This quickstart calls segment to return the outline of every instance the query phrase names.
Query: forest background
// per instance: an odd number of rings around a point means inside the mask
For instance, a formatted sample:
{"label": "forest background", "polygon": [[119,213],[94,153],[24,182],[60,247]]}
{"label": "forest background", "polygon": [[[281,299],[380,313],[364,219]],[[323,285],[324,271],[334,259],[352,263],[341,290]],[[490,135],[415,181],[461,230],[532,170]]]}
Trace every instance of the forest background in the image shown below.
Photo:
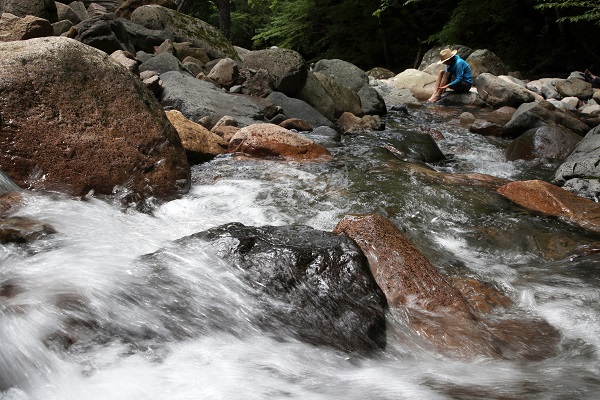
{"label": "forest background", "polygon": [[475,49],[487,49],[499,56],[512,71],[520,71],[524,77],[533,79],[545,76],[561,77],[572,71],[589,69],[600,74],[600,0],[583,1],[565,0],[230,0],[176,0],[179,11],[199,18],[221,29],[234,45],[253,50],[275,46],[296,50],[309,62],[325,59],[339,58],[352,63],[365,70],[375,67],[384,67],[397,73],[409,68],[417,68],[425,52],[438,45],[462,45]]}

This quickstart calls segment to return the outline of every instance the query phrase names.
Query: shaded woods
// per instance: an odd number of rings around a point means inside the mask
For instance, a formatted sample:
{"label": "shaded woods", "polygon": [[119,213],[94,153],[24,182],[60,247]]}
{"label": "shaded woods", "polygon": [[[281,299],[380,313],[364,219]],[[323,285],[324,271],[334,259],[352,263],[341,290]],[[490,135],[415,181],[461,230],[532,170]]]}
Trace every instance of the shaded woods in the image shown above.
{"label": "shaded woods", "polygon": [[600,44],[596,39],[600,31],[596,17],[598,5],[588,1],[568,2],[582,7],[559,7],[563,2],[549,2],[545,0],[423,0],[398,1],[364,0],[178,0],[179,10],[219,26],[235,45],[250,49],[278,46],[297,50],[309,61],[325,58],[340,58],[355,64],[366,70],[378,66],[386,67],[396,72],[418,66],[424,53],[436,45],[459,44],[474,48],[488,48],[506,62],[512,71],[519,71],[528,76],[538,76],[564,74],[574,70],[600,69]]}

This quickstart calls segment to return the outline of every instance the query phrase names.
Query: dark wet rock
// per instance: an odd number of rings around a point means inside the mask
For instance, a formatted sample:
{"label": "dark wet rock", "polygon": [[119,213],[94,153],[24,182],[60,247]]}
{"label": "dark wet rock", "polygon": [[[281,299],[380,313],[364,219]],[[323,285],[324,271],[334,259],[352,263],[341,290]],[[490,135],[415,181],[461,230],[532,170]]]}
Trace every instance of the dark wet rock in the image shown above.
{"label": "dark wet rock", "polygon": [[24,243],[34,241],[57,232],[51,225],[23,217],[11,217],[0,220],[0,243]]}
{"label": "dark wet rock", "polygon": [[510,143],[505,152],[507,160],[513,161],[518,159],[529,160],[543,159],[546,160],[564,160],[573,150],[582,139],[580,136],[560,126],[554,126],[547,125],[530,129]]}
{"label": "dark wet rock", "polygon": [[268,330],[277,330],[287,326],[302,339],[315,344],[332,346],[347,351],[365,351],[374,350],[385,347],[385,298],[373,279],[363,254],[353,241],[345,237],[303,226],[282,226],[248,227],[238,223],[232,223],[195,234],[180,240],[182,244],[189,245],[199,240],[209,243],[219,257],[231,264],[232,272],[240,271],[243,279],[255,288],[259,294],[263,305],[261,323]]}
{"label": "dark wet rock", "polygon": [[418,161],[435,163],[444,160],[445,156],[439,147],[432,135],[428,133],[409,132],[399,137],[399,140],[393,142],[391,145],[402,153],[406,155],[406,160],[411,161]]}
{"label": "dark wet rock", "polygon": [[488,136],[501,137],[502,135],[502,125],[480,119],[478,119],[469,127],[469,131],[473,133],[479,134],[484,136]]}

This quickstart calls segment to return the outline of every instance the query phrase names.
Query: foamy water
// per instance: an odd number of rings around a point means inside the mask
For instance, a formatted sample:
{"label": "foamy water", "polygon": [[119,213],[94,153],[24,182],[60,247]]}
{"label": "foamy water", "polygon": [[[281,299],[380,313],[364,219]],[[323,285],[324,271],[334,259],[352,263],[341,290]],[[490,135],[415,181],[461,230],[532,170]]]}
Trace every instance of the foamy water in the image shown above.
{"label": "foamy water", "polygon": [[[584,243],[598,239],[557,220],[536,216],[509,205],[485,189],[437,186],[404,170],[401,162],[378,147],[396,133],[389,131],[344,138],[344,147],[333,149],[335,160],[324,164],[300,164],[220,158],[193,169],[194,183],[189,195],[161,206],[150,216],[96,199],[81,201],[27,194],[24,207],[17,214],[50,224],[59,232],[29,245],[4,244],[0,253],[0,281],[13,284],[17,291],[0,303],[0,399],[52,400],[89,399],[452,399],[502,398],[535,399],[595,398],[600,387],[598,353],[600,342],[600,258],[546,260],[538,238],[556,235]],[[504,289],[515,302],[515,314],[542,318],[559,330],[561,339],[559,354],[539,361],[490,359],[483,356],[461,361],[438,353],[409,332],[389,336],[386,350],[368,358],[307,344],[288,337],[271,337],[254,324],[257,302],[250,288],[207,248],[174,248],[172,240],[230,222],[256,226],[267,225],[304,224],[330,231],[345,213],[378,212],[393,220],[437,266],[445,272],[487,280]],[[455,163],[443,170],[488,173],[507,178],[520,178],[524,166],[503,162],[501,142],[483,139],[453,128],[443,132],[447,138],[439,147],[455,156]],[[492,226],[499,232],[511,231],[507,241],[491,240],[478,233]],[[160,271],[140,257],[163,249]],[[387,328],[400,331],[407,329],[390,317]]]}

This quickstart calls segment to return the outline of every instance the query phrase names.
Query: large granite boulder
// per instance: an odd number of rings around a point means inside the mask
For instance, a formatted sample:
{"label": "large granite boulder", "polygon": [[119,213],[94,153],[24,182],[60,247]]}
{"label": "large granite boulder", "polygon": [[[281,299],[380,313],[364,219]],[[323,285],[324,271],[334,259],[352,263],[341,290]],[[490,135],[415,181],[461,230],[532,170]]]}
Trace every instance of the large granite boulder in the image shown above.
{"label": "large granite boulder", "polygon": [[258,320],[261,327],[273,333],[290,331],[299,338],[313,344],[331,346],[342,350],[364,352],[385,347],[385,297],[375,283],[363,254],[351,239],[305,226],[277,226],[251,227],[236,223],[230,223],[178,240],[181,245],[189,246],[199,242],[208,243],[216,254],[230,265],[231,272],[241,276],[243,280],[253,287],[260,302]]}
{"label": "large granite boulder", "polygon": [[555,173],[553,183],[557,184],[568,190],[573,192],[579,195],[596,201],[600,201],[600,163],[597,161],[600,160],[600,125],[588,132],[588,133],[567,158],[558,168]]}
{"label": "large granite boulder", "polygon": [[171,199],[188,191],[190,183],[189,168],[180,139],[153,95],[143,86],[142,82],[106,54],[69,38],[53,37],[0,44],[0,107],[2,114],[0,149],[0,167],[20,186],[35,189],[57,191],[79,196],[93,192],[98,195],[110,195],[121,186],[129,200],[153,198]]}
{"label": "large granite boulder", "polygon": [[502,132],[502,136],[506,138],[515,138],[521,135],[530,129],[546,125],[556,125],[561,126],[583,137],[589,130],[588,126],[568,111],[560,109],[556,107],[548,101],[537,101],[520,105],[509,121],[503,127]]}
{"label": "large granite boulder", "polygon": [[235,60],[239,59],[237,53],[232,45],[218,29],[207,23],[199,19],[183,14],[171,9],[155,5],[146,5],[135,9],[131,15],[130,19],[133,23],[141,25],[148,29],[161,31],[169,33],[173,37],[172,42],[189,42],[193,47],[202,48],[211,59],[215,59],[229,57]]}
{"label": "large granite boulder", "polygon": [[440,59],[440,51],[446,48],[450,48],[452,50],[457,50],[458,55],[465,60],[469,57],[474,50],[466,46],[460,45],[441,45],[432,48],[427,51],[424,55],[418,68],[421,72],[433,64],[437,64]]}
{"label": "large granite boulder", "polygon": [[29,15],[45,19],[52,23],[57,22],[58,20],[56,4],[54,0],[0,0],[0,15],[3,13],[9,13],[21,17]]}
{"label": "large granite boulder", "polygon": [[470,66],[472,71],[473,79],[483,73],[489,73],[498,76],[505,75],[509,72],[508,68],[498,56],[489,50],[485,49],[479,49],[472,52],[465,60]]}
{"label": "large granite boulder", "polygon": [[580,136],[560,126],[552,125],[545,125],[528,130],[522,135],[512,141],[506,149],[506,159],[512,161],[520,159],[527,160],[533,160],[537,159],[544,160],[563,160],[572,152],[575,147],[582,139]]}
{"label": "large granite boulder", "polygon": [[524,103],[533,102],[535,99],[534,94],[524,87],[515,83],[503,79],[490,73],[481,73],[475,80],[475,85],[482,100],[493,107],[499,107],[506,106],[517,107]]}
{"label": "large granite boulder", "polygon": [[568,78],[563,80],[556,80],[555,85],[556,89],[562,97],[576,97],[582,100],[586,100],[592,98],[594,92],[591,83],[581,79],[572,76]]}
{"label": "large granite boulder", "polygon": [[413,96],[422,101],[428,99],[433,93],[435,86],[436,76],[414,69],[408,69],[385,81],[396,89],[410,89]]}
{"label": "large granite boulder", "polygon": [[198,79],[185,72],[172,71],[164,73],[160,76],[162,88],[159,95],[159,100],[164,106],[179,110],[188,118],[195,122],[199,122],[203,118],[209,118],[214,125],[218,120],[227,115],[234,117],[243,126],[265,121],[272,116],[270,111],[275,108],[271,102],[265,99],[244,95],[232,94],[225,92],[217,86],[210,82]]}
{"label": "large granite boulder", "polygon": [[327,76],[320,73],[314,73],[314,76],[322,86],[329,96],[333,101],[333,113],[334,119],[338,118],[345,112],[349,112],[357,116],[361,116],[364,114],[362,109],[360,97],[350,89]]}
{"label": "large granite boulder", "polygon": [[369,78],[365,72],[353,64],[339,59],[324,59],[317,62],[314,66],[313,71],[324,75],[347,87],[354,92],[360,97],[361,105],[364,114],[373,115],[384,115],[387,111],[385,103],[381,96],[369,83]]}
{"label": "large granite boulder", "polygon": [[312,71],[308,71],[305,84],[296,96],[299,99],[304,101],[322,114],[326,118],[331,121],[335,121],[335,113],[336,109],[334,100],[331,94],[326,90],[324,86],[315,75]]}
{"label": "large granite boulder", "polygon": [[307,67],[304,58],[297,52],[292,50],[279,48],[267,49],[247,52],[242,55],[243,68],[253,70],[266,70],[273,85],[273,90],[281,92],[289,96],[294,97],[305,84],[307,75]]}

